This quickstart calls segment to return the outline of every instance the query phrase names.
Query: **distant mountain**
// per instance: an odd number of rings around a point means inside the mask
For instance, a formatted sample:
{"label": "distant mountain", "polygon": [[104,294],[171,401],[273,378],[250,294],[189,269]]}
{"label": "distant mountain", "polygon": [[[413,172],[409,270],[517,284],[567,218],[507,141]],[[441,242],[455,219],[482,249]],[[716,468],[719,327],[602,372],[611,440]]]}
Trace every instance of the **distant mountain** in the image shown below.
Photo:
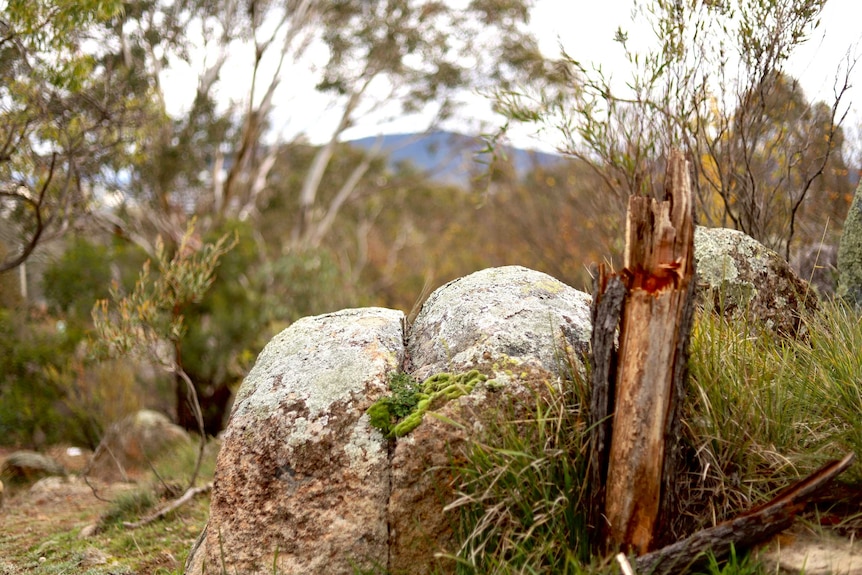
{"label": "distant mountain", "polygon": [[[394,134],[381,136],[380,153],[389,155],[389,165],[394,168],[403,162],[408,162],[421,171],[426,171],[435,180],[451,184],[467,186],[472,176],[487,169],[487,163],[491,161],[490,154],[480,152],[487,146],[481,138],[450,132],[439,131],[430,133]],[[547,166],[563,160],[558,155],[515,148],[507,146],[502,149],[509,161],[514,162],[516,173],[521,177],[538,165]],[[369,150],[374,148],[378,143],[378,137],[368,137],[347,142],[359,148]]]}

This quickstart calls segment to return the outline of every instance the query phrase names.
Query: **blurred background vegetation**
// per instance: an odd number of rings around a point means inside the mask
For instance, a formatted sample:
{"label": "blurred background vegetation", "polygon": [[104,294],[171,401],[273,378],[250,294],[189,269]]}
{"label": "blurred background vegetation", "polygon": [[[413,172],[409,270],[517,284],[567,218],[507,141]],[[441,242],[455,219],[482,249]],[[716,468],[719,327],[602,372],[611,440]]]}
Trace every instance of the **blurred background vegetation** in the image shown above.
{"label": "blurred background vegetation", "polygon": [[[833,102],[811,102],[782,65],[815,26],[822,2],[797,0],[739,1],[736,16],[718,2],[693,3],[691,8],[660,0],[638,4],[657,32],[654,51],[630,53],[623,32],[617,40],[632,64],[632,81],[621,91],[601,73],[571,56],[545,57],[529,30],[530,1],[474,0],[459,9],[431,0],[212,0],[85,1],[10,0],[0,17],[0,442],[29,448],[64,442],[95,446],[107,425],[139,407],[161,409],[189,429],[198,429],[176,375],[163,371],[157,358],[97,360],[92,353],[94,303],[132,292],[145,261],[156,259],[159,238],[169,250],[199,250],[223,237],[236,238],[203,296],[182,304],[183,329],[172,358],[192,380],[202,406],[208,435],[221,430],[233,394],[266,341],[300,317],[348,307],[375,305],[410,311],[428,290],[483,267],[518,264],[544,271],[579,289],[590,285],[586,265],[616,257],[622,246],[623,206],[629,193],[659,193],[667,150],[681,146],[692,160],[701,223],[739,228],[786,255],[807,278],[816,269],[810,254],[819,254],[825,294],[834,284],[833,255],[859,174],[861,157],[843,122],[844,76],[854,63],[834,63],[838,82]],[[280,124],[305,112],[299,107],[278,107],[279,89],[295,80],[286,70],[320,48],[327,55],[315,69],[318,96],[332,102],[333,129],[323,142],[284,136]],[[463,104],[477,93],[490,95],[506,125],[535,122],[562,134],[561,154],[529,154],[505,145],[505,132],[471,123]],[[345,142],[344,132],[382,111],[386,117],[416,116],[417,131],[407,140],[439,149],[404,158],[386,137]],[[180,63],[197,70],[197,88],[182,113],[172,112],[163,71]],[[233,81],[224,63],[239,54],[252,72],[243,98],[227,101],[219,93]],[[763,4],[773,10],[761,28],[751,28]],[[718,57],[720,49],[739,53],[738,62]],[[197,222],[190,243],[181,243],[191,221]],[[454,178],[450,158],[461,159],[461,175]]]}

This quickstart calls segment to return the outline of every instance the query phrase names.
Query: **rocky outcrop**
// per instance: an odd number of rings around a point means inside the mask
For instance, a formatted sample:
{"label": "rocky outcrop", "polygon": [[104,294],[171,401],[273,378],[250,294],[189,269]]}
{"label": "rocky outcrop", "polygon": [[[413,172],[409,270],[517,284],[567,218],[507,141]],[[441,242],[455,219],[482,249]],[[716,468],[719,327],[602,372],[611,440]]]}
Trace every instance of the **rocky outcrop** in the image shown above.
{"label": "rocky outcrop", "polygon": [[115,423],[109,428],[93,456],[88,473],[108,481],[129,480],[129,475],[147,470],[154,461],[171,449],[185,443],[191,443],[191,438],[183,428],[171,422],[169,418],[163,414],[152,410],[141,410]]}
{"label": "rocky outcrop", "polygon": [[[452,529],[442,507],[451,499],[451,486],[440,475],[452,450],[480,425],[481,415],[539,379],[553,378],[561,368],[567,351],[575,358],[586,349],[589,337],[589,297],[542,273],[515,266],[482,271],[442,287],[430,297],[407,335],[402,312],[377,308],[344,311],[300,320],[269,342],[238,392],[219,456],[212,494],[210,520],[187,564],[187,573],[201,573],[205,563],[212,572],[272,573],[275,563],[279,573],[346,574],[373,567],[393,573],[425,573],[436,550],[451,550]],[[366,410],[389,391],[389,376],[406,367],[420,377],[447,370],[457,371],[477,366],[496,378],[496,385],[477,384],[468,395],[432,406],[437,414],[468,423],[461,429],[429,416],[410,435],[391,442],[370,425]]]}
{"label": "rocky outcrop", "polygon": [[[579,369],[590,338],[590,297],[540,272],[515,266],[485,270],[445,285],[432,294],[409,329],[401,312],[378,308],[350,310],[300,320],[269,342],[238,392],[219,455],[211,500],[210,520],[188,560],[186,573],[237,572],[248,574],[348,574],[371,569],[396,575],[454,571],[453,565],[440,557],[457,552],[452,520],[442,509],[453,499],[452,480],[447,468],[470,438],[486,432],[488,419],[555,384],[566,369]],[[813,304],[798,295],[803,286],[771,253],[740,233],[699,229],[696,250],[704,293],[721,293],[724,312],[755,312],[775,330],[795,329],[799,309]],[[431,405],[422,423],[405,435],[388,439],[371,424],[367,409],[388,395],[391,376],[407,372],[419,381],[446,372],[461,373],[474,369],[483,374]]]}
{"label": "rocky outcrop", "polygon": [[497,386],[477,385],[471,393],[436,407],[437,417],[426,417],[422,425],[395,444],[391,464],[391,492],[389,500],[390,550],[389,573],[419,575],[438,569],[453,571],[451,563],[433,557],[433,552],[454,554],[457,550],[451,516],[443,513],[442,508],[453,499],[450,473],[447,468],[470,437],[481,432],[484,418],[512,407],[519,399],[531,404],[533,394],[542,392],[545,382],[558,380],[560,372],[569,368],[566,362],[569,358],[579,361],[587,351],[590,337],[590,297],[544,274],[516,266],[481,271],[443,286],[426,301],[411,331],[407,347],[414,374],[420,380],[440,372],[461,372],[478,366],[492,378]]}
{"label": "rocky outcrop", "polygon": [[366,568],[385,563],[388,552],[386,510],[389,482],[387,441],[368,423],[367,408],[388,391],[387,378],[403,364],[403,313],[375,307],[301,319],[273,339],[262,352],[238,392],[217,461],[209,521],[196,552],[190,556],[189,572],[201,573],[204,561],[212,573],[235,572],[246,574],[271,574],[275,563],[279,573],[351,575],[355,567]]}
{"label": "rocky outcrop", "polygon": [[740,317],[752,320],[768,329],[781,334],[795,335],[798,331],[803,313],[817,308],[817,296],[780,256],[745,234],[732,229],[697,227],[695,231],[695,254],[697,274],[697,289],[702,300],[714,310],[728,317]]}

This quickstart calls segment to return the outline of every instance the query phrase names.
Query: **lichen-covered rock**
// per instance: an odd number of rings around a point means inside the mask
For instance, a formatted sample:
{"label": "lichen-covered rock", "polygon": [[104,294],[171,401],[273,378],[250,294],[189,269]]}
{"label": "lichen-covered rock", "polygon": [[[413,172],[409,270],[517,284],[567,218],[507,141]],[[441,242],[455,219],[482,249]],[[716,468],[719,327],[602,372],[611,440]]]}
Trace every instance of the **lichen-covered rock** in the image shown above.
{"label": "lichen-covered rock", "polygon": [[483,270],[453,281],[436,290],[424,304],[412,328],[408,344],[408,353],[417,379],[423,379],[435,373],[468,370],[490,356],[496,361],[505,358],[513,360],[529,359],[549,371],[557,371],[565,346],[573,347],[576,355],[584,353],[588,348],[590,333],[590,296],[566,285],[546,274],[518,266],[507,266]]}
{"label": "lichen-covered rock", "polygon": [[11,453],[5,459],[0,466],[0,478],[10,484],[22,484],[31,483],[48,476],[66,476],[66,470],[52,458],[46,455],[36,452],[23,450]]}
{"label": "lichen-covered rock", "polygon": [[420,380],[439,372],[464,372],[478,366],[493,379],[478,382],[468,393],[434,407],[435,416],[426,416],[421,424],[407,436],[398,438],[391,461],[391,492],[389,502],[390,548],[389,573],[419,575],[434,572],[454,572],[453,564],[443,559],[434,560],[434,552],[457,553],[453,526],[454,515],[444,513],[443,508],[454,499],[452,476],[448,469],[469,438],[483,431],[483,419],[513,407],[519,400],[530,406],[547,382],[559,379],[560,371],[568,368],[565,357],[579,361],[588,347],[591,330],[590,315],[590,297],[542,273],[516,266],[480,271],[439,288],[425,303],[410,332],[408,348],[415,375]]}
{"label": "lichen-covered rock", "polygon": [[236,572],[246,575],[278,573],[312,575],[354,574],[354,570],[387,564],[388,532],[386,517],[389,483],[387,443],[380,432],[369,425],[366,409],[388,390],[388,378],[403,362],[403,313],[389,309],[369,308],[303,318],[269,342],[239,389],[218,457],[213,489],[209,522],[187,564],[187,573],[202,573],[204,562],[209,573]]}
{"label": "lichen-covered rock", "polygon": [[94,455],[88,473],[109,481],[128,479],[128,475],[149,469],[150,465],[161,456],[180,445],[192,443],[192,439],[183,428],[171,422],[167,416],[159,412],[150,410],[141,410],[110,426]]}
{"label": "lichen-covered rock", "polygon": [[838,295],[858,307],[862,307],[862,182],[860,182],[844,223],[838,254],[838,262],[839,280]]}
{"label": "lichen-covered rock", "polygon": [[817,309],[817,296],[805,282],[798,277],[787,262],[777,254],[745,234],[732,229],[697,227],[695,231],[695,253],[698,293],[704,303],[729,317],[741,317],[755,321],[767,329],[783,334],[795,335],[799,329],[803,312]]}

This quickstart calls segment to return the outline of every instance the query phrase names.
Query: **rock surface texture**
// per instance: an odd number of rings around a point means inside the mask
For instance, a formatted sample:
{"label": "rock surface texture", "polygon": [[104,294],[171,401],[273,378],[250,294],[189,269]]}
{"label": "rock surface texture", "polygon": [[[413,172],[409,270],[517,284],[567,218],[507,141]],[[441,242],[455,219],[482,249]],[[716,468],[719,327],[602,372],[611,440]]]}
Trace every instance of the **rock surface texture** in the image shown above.
{"label": "rock surface texture", "polygon": [[424,304],[412,328],[408,346],[409,357],[413,367],[410,371],[420,380],[439,372],[456,372],[471,368],[481,362],[486,351],[494,356],[494,360],[504,357],[531,361],[553,372],[558,368],[559,354],[566,344],[573,345],[578,353],[587,352],[590,334],[590,297],[545,274],[517,266],[487,269],[453,281],[436,290]]}
{"label": "rock surface texture", "polygon": [[[478,424],[478,414],[524,386],[528,373],[550,378],[561,368],[565,349],[576,356],[586,350],[590,334],[589,297],[540,272],[514,266],[482,271],[442,287],[428,299],[406,339],[402,312],[377,308],[350,310],[302,319],[274,338],[263,351],[238,392],[218,458],[209,521],[187,563],[186,572],[272,574],[274,565],[283,574],[353,574],[358,569],[378,569],[394,573],[425,573],[435,551],[451,551],[451,526],[443,511],[449,486],[439,469],[449,463],[448,454]],[[367,407],[387,393],[390,374],[406,368],[421,377],[444,371],[469,369],[479,365],[489,372],[499,369],[499,389],[478,385],[471,394],[432,408],[436,412],[465,422],[475,418],[475,426],[460,431],[430,416],[408,436],[391,442],[368,423]]]}
{"label": "rock surface texture", "polygon": [[412,328],[407,348],[414,376],[420,380],[440,372],[461,372],[477,367],[483,368],[501,386],[497,391],[480,384],[471,393],[439,406],[434,410],[445,419],[427,416],[422,424],[395,444],[391,461],[391,491],[388,508],[390,531],[390,554],[388,566],[390,574],[428,574],[436,567],[445,572],[454,571],[451,563],[441,560],[434,564],[428,550],[453,554],[457,551],[450,516],[442,512],[442,508],[453,499],[450,474],[447,470],[450,460],[473,433],[482,432],[482,416],[510,405],[513,398],[532,403],[531,394],[542,391],[543,382],[556,380],[568,356],[578,361],[588,349],[590,334],[590,297],[544,274],[515,266],[484,270],[449,283],[438,290],[426,301]]}
{"label": "rock surface texture", "polygon": [[217,461],[209,522],[187,567],[190,572],[218,573],[271,574],[275,564],[279,574],[353,574],[354,566],[368,569],[385,561],[388,551],[386,504],[389,487],[387,443],[380,432],[370,426],[365,410],[388,390],[388,375],[399,368],[403,360],[402,312],[372,307],[301,319],[273,339],[263,351],[238,392]]}
{"label": "rock surface texture", "polygon": [[817,308],[817,296],[807,283],[799,278],[787,262],[778,255],[742,232],[730,229],[697,227],[695,231],[695,254],[699,294],[704,302],[729,317],[741,317],[753,319],[768,329],[784,334],[796,334],[799,329],[802,313]]}
{"label": "rock surface texture", "polygon": [[850,302],[858,308],[862,308],[862,181],[857,188],[846,218],[844,224],[837,257],[837,265],[839,276],[838,295]]}

